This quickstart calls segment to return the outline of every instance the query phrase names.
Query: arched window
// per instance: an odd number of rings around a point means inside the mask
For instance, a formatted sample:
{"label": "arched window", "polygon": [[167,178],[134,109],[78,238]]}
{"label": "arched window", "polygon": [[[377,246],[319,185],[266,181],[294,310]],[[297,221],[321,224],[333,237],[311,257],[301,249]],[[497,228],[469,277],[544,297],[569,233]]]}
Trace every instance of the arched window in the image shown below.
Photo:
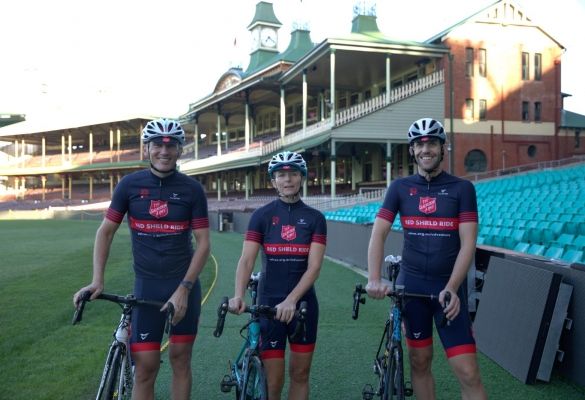
{"label": "arched window", "polygon": [[464,164],[466,172],[485,172],[487,169],[487,159],[485,154],[482,150],[474,149],[467,153],[465,157]]}

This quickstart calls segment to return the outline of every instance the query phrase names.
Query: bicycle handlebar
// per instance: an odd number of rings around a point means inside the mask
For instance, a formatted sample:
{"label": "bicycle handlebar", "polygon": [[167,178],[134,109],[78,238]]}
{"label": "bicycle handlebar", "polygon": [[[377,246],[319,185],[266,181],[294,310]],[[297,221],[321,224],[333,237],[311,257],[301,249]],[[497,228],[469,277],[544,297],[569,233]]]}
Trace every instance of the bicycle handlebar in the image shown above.
{"label": "bicycle handlebar", "polygon": [[[122,296],[106,293],[102,293],[95,299],[107,300],[119,304],[125,304],[133,306],[138,305],[147,305],[159,308],[161,308],[167,303],[158,301],[141,299],[137,299],[132,295]],[[82,319],[85,304],[90,301],[91,292],[85,290],[80,297],[72,321],[72,325],[79,323]],[[167,321],[173,320],[174,312],[174,307],[172,303],[169,303],[167,307]],[[169,326],[165,326],[165,331],[168,333]]]}
{"label": "bicycle handlebar", "polygon": [[[298,338],[301,333],[303,334],[303,339],[305,339],[306,331],[306,326],[307,302],[303,300],[300,304],[299,309],[295,312],[295,316],[298,320],[295,330],[291,338]],[[216,325],[213,335],[218,338],[222,335],[226,316],[228,311],[229,301],[228,297],[224,296],[217,310],[218,319]],[[276,316],[277,308],[263,305],[246,305],[244,312],[258,316],[263,316],[269,318],[273,318]]]}
{"label": "bicycle handlebar", "polygon": [[[353,301],[352,317],[354,320],[358,319],[359,313],[359,304],[365,304],[366,298],[362,295],[368,293],[362,286],[362,284],[356,284],[353,296],[354,302]],[[389,293],[386,296],[397,299],[416,298],[420,298],[434,300],[438,300],[440,296],[432,294],[421,294],[404,292],[403,288]],[[443,310],[447,307],[451,299],[451,293],[447,291],[444,297],[444,303]],[[450,322],[444,313],[442,319],[438,326],[443,327],[450,324]]]}

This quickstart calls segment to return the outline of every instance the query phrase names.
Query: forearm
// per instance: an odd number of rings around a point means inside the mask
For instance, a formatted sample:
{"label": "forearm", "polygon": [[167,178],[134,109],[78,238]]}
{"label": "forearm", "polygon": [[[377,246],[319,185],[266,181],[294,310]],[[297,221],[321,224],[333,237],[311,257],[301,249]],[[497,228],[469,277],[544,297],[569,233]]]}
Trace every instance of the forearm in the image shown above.
{"label": "forearm", "polygon": [[[383,221],[377,218],[373,227],[368,247],[368,281],[381,281],[381,270],[384,253],[384,244],[389,231],[389,223]],[[388,225],[387,230],[385,225]]]}
{"label": "forearm", "polygon": [[104,284],[104,277],[106,264],[108,259],[111,246],[115,233],[115,229],[107,229],[107,223],[105,220],[96,233],[93,254],[93,274],[92,283],[96,285],[103,286]]}

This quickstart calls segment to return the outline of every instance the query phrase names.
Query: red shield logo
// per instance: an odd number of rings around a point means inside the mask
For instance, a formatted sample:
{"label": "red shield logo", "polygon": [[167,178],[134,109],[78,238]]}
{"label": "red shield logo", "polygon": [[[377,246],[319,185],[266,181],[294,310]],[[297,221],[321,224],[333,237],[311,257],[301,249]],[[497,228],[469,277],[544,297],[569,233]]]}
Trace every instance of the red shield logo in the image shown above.
{"label": "red shield logo", "polygon": [[151,200],[149,212],[149,214],[156,218],[160,218],[164,217],[169,214],[168,213],[168,203],[165,201],[155,200]]}
{"label": "red shield logo", "polygon": [[281,236],[284,240],[291,241],[295,239],[296,237],[296,231],[295,226],[287,225],[283,225],[281,231]]}
{"label": "red shield logo", "polygon": [[419,201],[419,209],[422,213],[429,214],[434,213],[436,210],[436,198],[432,197],[421,197]]}

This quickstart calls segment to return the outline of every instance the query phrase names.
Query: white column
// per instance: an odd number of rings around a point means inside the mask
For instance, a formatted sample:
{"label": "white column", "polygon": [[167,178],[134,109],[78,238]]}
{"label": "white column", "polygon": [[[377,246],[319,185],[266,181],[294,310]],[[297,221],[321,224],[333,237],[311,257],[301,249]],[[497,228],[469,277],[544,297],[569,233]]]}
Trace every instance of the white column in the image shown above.
{"label": "white column", "polygon": [[91,130],[89,132],[89,163],[92,164],[93,162],[93,134]]}
{"label": "white column", "polygon": [[198,124],[198,120],[199,119],[195,118],[194,133],[194,159],[197,160],[198,158],[198,149],[199,135]]}
{"label": "white column", "polygon": [[305,133],[307,124],[307,99],[308,95],[307,84],[307,70],[305,69],[303,70],[302,79],[302,113],[303,111],[302,121],[303,133]]}
{"label": "white column", "polygon": [[285,91],[284,87],[281,86],[280,91],[280,132],[281,138],[285,138],[286,118],[286,114],[285,95]]}
{"label": "white column", "polygon": [[336,196],[336,142],[333,138],[331,141],[331,169],[330,173],[331,185],[331,197],[333,200]]}
{"label": "white column", "polygon": [[386,103],[387,105],[390,101],[391,83],[391,77],[390,60],[390,56],[388,53],[386,56]]}
{"label": "white column", "polygon": [[250,124],[249,107],[248,98],[246,95],[245,112],[245,145],[246,151],[248,151],[250,146]]}
{"label": "white column", "polygon": [[392,162],[392,146],[390,141],[387,141],[386,146],[386,176],[387,174],[386,181],[386,186],[389,187],[391,182]]}
{"label": "white column", "polygon": [[335,49],[331,49],[330,56],[330,89],[331,121],[332,127],[335,123],[335,113],[336,109],[335,104]]}
{"label": "white column", "polygon": [[221,119],[220,113],[218,110],[217,117],[217,121],[216,125],[217,129],[217,156],[221,156],[221,122],[220,117]]}

